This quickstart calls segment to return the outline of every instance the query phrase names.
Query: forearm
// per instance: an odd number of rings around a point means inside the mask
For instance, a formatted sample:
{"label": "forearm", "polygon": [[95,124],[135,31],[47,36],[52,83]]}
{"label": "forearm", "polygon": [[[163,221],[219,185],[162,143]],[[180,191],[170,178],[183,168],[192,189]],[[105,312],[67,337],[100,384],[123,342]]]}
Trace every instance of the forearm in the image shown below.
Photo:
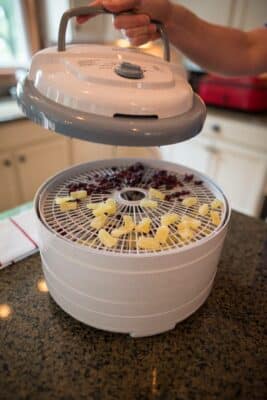
{"label": "forearm", "polygon": [[200,19],[195,15],[183,7],[174,5],[172,15],[167,24],[167,29],[169,37],[172,43],[178,48],[187,56],[195,62],[207,70],[226,75],[232,75],[253,74],[255,67],[249,56],[250,43],[248,34],[239,30],[219,26],[208,23]]}

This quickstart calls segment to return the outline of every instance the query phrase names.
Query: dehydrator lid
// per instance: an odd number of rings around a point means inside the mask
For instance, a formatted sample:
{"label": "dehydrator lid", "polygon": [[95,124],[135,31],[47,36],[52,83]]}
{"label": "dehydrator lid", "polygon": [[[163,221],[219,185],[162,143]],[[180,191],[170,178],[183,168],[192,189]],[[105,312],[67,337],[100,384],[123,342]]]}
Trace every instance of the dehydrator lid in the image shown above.
{"label": "dehydrator lid", "polygon": [[191,138],[201,130],[206,114],[204,103],[193,91],[187,80],[183,69],[180,65],[170,62],[169,42],[163,27],[158,25],[164,45],[164,59],[145,54],[137,49],[121,48],[107,45],[81,44],[65,46],[65,33],[68,20],[72,16],[91,13],[95,14],[105,12],[105,10],[92,7],[83,7],[68,11],[63,16],[60,24],[58,46],[40,51],[33,58],[29,73],[26,79],[18,85],[18,101],[27,116],[44,127],[69,136],[100,143],[134,146],[151,146],[175,143]]}

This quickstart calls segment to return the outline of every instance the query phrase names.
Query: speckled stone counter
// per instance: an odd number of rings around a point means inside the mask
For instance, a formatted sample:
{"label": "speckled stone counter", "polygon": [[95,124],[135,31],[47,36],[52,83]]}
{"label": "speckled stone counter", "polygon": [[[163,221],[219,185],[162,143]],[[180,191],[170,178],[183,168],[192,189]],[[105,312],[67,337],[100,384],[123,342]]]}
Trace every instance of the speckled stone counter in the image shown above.
{"label": "speckled stone counter", "polygon": [[149,338],[133,339],[129,336],[101,331],[81,324],[62,311],[49,296],[44,284],[39,255],[32,256],[24,261],[0,271],[0,304],[7,305],[2,310],[10,311],[10,315],[0,319],[0,400],[36,399],[41,400],[63,399],[68,400],[90,399],[103,400],[109,399],[138,400],[153,399],[176,400],[191,399],[201,400],[224,399],[263,400],[267,398],[266,369],[266,343],[264,336],[266,313],[267,225],[262,222],[233,212],[230,231],[228,235],[212,293],[201,309],[170,332]]}

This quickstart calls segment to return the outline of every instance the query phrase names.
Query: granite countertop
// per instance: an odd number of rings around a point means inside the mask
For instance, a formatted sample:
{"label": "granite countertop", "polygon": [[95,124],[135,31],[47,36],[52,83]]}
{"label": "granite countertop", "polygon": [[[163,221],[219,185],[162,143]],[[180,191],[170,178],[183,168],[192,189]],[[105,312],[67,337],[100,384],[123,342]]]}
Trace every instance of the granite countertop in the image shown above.
{"label": "granite countertop", "polygon": [[[117,399],[130,400],[162,399],[193,400],[231,399],[262,400],[267,398],[266,369],[263,362],[266,358],[266,340],[264,335],[266,314],[267,225],[261,221],[233,212],[230,230],[228,234],[213,289],[206,303],[192,316],[176,326],[175,330],[154,337],[134,339],[129,336],[101,331],[79,323],[60,309],[49,296],[44,282],[39,255],[33,256],[0,272],[0,301],[2,312],[0,320],[0,400],[36,399],[41,400]],[[6,311],[10,310],[10,315],[3,318]]]}

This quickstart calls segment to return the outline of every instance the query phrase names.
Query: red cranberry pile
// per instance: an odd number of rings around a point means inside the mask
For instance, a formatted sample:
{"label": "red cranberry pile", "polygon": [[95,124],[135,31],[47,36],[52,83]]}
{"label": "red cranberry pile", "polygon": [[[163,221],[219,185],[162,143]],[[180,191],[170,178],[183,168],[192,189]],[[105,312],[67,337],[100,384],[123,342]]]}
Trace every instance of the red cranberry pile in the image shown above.
{"label": "red cranberry pile", "polygon": [[[179,186],[180,187],[184,187],[184,183],[189,183],[193,181],[194,175],[185,174],[183,181],[178,180],[177,176],[165,170],[159,170],[153,173],[153,175],[148,177],[146,168],[142,163],[138,162],[130,166],[122,169],[115,166],[111,168],[111,173],[107,174],[104,176],[100,173],[96,173],[93,177],[89,176],[87,182],[72,182],[67,186],[69,193],[78,190],[86,190],[88,195],[100,193],[108,194],[111,191],[115,189],[120,190],[124,187],[135,187],[152,188],[164,190],[172,190]],[[180,197],[190,194],[190,191],[186,190],[177,191],[166,196],[167,201],[175,198],[180,199]],[[194,185],[201,185],[203,181],[194,181]]]}

